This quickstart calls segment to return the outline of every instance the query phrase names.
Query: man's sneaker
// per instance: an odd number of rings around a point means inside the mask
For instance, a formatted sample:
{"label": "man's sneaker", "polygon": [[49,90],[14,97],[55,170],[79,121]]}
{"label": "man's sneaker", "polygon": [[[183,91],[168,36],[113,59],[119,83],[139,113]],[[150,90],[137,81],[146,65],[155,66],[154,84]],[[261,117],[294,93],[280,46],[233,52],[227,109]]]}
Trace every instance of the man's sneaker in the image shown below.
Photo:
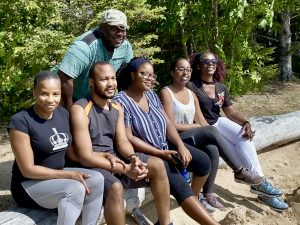
{"label": "man's sneaker", "polygon": [[278,197],[282,195],[283,193],[280,189],[276,188],[273,186],[265,179],[261,184],[257,185],[252,185],[250,191],[251,192],[256,194],[263,195],[270,197]]}
{"label": "man's sneaker", "polygon": [[217,200],[216,196],[211,193],[207,193],[206,195],[205,193],[205,198],[208,204],[213,207],[219,209],[221,211],[226,211],[226,208]]}
{"label": "man's sneaker", "polygon": [[256,173],[254,173],[248,170],[249,169],[242,168],[242,170],[234,173],[234,178],[236,182],[251,185],[257,185],[262,183],[264,179],[264,178],[260,176]]}
{"label": "man's sneaker", "polygon": [[267,205],[273,209],[273,210],[281,212],[287,209],[288,209],[288,204],[284,202],[284,201],[277,197],[270,197],[262,195],[258,195],[258,198],[259,202],[263,203],[263,204]]}
{"label": "man's sneaker", "polygon": [[200,193],[198,198],[200,202],[209,213],[211,213],[215,212],[215,208],[208,203],[206,199],[203,195],[204,194]]}

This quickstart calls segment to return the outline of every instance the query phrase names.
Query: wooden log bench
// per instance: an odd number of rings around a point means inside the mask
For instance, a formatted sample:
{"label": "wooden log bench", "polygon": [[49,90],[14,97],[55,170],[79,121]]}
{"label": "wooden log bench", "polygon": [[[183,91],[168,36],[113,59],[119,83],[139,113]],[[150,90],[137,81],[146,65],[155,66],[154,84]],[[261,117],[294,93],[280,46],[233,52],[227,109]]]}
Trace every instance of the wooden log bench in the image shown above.
{"label": "wooden log bench", "polygon": [[[0,213],[0,225],[56,225],[57,215],[57,209],[52,210],[42,209],[34,209],[18,207],[14,207],[1,212]],[[150,225],[149,224],[142,213],[139,209],[140,206],[148,203],[153,200],[152,194],[151,193],[150,188],[139,188],[137,189],[126,189],[124,193],[124,202],[126,209],[126,214],[131,215],[138,225],[144,225]],[[98,224],[105,224],[105,220],[103,214],[103,210],[99,219]],[[80,224],[80,217],[77,224]]]}
{"label": "wooden log bench", "polygon": [[[253,117],[249,119],[252,125],[253,130],[255,130],[256,134],[253,140],[257,151],[261,151],[270,147],[275,147],[293,141],[300,139],[300,111],[279,115],[271,116]],[[18,224],[27,225],[56,225],[57,210],[37,210],[15,207],[2,212],[0,212],[0,225],[20,225]],[[124,201],[126,205],[126,213],[133,215],[138,225],[149,225],[140,210],[136,210],[141,206],[153,200],[151,193],[149,188],[140,188],[138,189],[129,189],[125,190],[125,197]],[[102,215],[99,220],[99,224],[103,224],[105,222]],[[221,164],[225,164],[221,160]]]}

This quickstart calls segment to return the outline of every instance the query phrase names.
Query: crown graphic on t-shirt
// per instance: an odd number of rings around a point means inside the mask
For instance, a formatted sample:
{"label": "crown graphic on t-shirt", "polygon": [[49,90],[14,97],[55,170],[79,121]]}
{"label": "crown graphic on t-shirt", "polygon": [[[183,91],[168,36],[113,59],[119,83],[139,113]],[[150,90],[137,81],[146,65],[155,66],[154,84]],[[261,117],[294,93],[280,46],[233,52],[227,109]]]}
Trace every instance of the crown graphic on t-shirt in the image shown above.
{"label": "crown graphic on t-shirt", "polygon": [[65,148],[68,146],[68,142],[69,138],[68,134],[64,133],[58,133],[56,129],[57,128],[52,128],[52,129],[54,133],[54,135],[52,135],[49,139],[52,145],[54,146],[53,151],[54,151]]}

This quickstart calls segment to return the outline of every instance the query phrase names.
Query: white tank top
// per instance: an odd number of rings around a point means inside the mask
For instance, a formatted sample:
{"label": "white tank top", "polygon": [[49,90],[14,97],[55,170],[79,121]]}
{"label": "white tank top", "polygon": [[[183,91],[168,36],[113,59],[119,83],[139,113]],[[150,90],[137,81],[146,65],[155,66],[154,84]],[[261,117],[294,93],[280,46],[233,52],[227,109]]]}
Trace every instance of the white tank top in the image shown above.
{"label": "white tank top", "polygon": [[194,98],[191,91],[188,89],[187,89],[189,96],[189,102],[188,104],[184,104],[177,100],[170,88],[166,87],[165,87],[169,92],[171,96],[172,100],[172,106],[175,123],[184,124],[193,124],[194,120],[195,111]]}

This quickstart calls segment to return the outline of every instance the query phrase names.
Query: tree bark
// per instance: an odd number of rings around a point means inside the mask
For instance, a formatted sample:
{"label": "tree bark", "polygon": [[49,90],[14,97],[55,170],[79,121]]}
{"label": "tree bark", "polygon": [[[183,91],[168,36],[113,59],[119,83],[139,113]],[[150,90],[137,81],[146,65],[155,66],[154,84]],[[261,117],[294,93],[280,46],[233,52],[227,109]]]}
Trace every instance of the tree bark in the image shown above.
{"label": "tree bark", "polygon": [[280,78],[281,80],[286,81],[291,80],[293,76],[292,67],[292,58],[290,53],[291,45],[291,38],[290,21],[291,17],[290,16],[290,12],[286,10],[282,12],[281,17],[281,24],[282,30],[280,36],[281,59],[280,63],[280,67],[281,71]]}
{"label": "tree bark", "polygon": [[186,42],[186,38],[184,29],[181,27],[180,32],[181,30],[181,40],[183,55],[184,58],[188,58],[188,56],[189,56],[187,47]]}

